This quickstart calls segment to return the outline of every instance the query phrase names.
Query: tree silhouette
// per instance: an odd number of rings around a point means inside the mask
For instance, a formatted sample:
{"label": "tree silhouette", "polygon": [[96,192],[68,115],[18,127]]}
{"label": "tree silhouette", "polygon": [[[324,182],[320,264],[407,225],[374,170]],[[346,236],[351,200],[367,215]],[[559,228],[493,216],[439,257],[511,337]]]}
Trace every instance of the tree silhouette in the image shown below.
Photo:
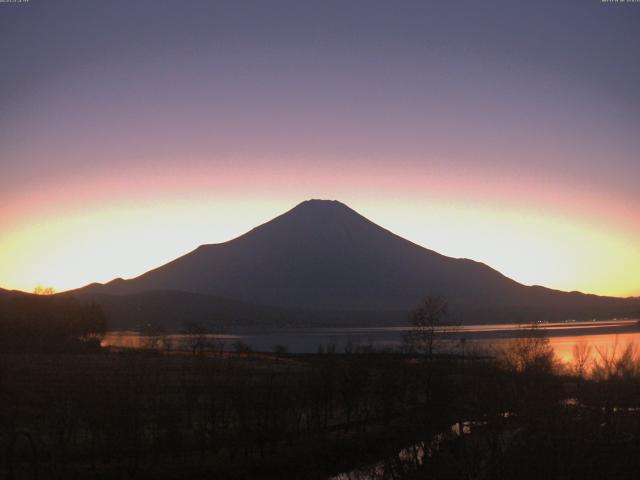
{"label": "tree silhouette", "polygon": [[33,293],[36,295],[54,295],[56,292],[54,288],[52,287],[47,287],[40,285],[39,285],[34,288]]}
{"label": "tree silhouette", "polygon": [[410,351],[419,353],[430,358],[432,357],[442,333],[446,327],[451,326],[447,321],[449,317],[449,312],[447,300],[441,296],[428,296],[419,307],[414,310],[410,315],[410,322],[411,328],[406,334],[403,339],[405,345]]}
{"label": "tree silhouette", "polygon": [[208,345],[208,336],[210,333],[209,329],[204,325],[198,322],[188,321],[183,323],[182,333],[185,335],[187,345],[194,356],[202,353]]}
{"label": "tree silhouette", "polygon": [[521,373],[536,371],[542,373],[548,373],[552,372],[556,361],[553,348],[550,344],[549,339],[542,330],[534,326],[520,330],[522,335],[511,340],[503,347],[499,351],[499,356],[505,368]]}
{"label": "tree silhouette", "polygon": [[106,318],[100,306],[94,303],[85,303],[72,298],[47,295],[38,296],[20,296],[12,298],[5,307],[2,320],[0,324],[0,342],[5,349],[29,351],[38,350],[74,350],[90,348],[94,349],[99,348],[101,340],[106,330]]}

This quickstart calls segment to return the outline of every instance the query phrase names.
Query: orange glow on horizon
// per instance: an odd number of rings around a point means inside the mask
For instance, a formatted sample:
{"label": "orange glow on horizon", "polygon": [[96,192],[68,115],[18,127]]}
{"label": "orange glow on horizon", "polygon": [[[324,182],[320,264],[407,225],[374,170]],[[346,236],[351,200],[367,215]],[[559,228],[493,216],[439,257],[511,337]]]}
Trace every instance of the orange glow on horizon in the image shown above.
{"label": "orange glow on horizon", "polygon": [[566,185],[541,188],[533,181],[486,176],[482,182],[470,172],[434,171],[399,174],[397,168],[368,171],[336,167],[340,179],[329,169],[292,172],[283,161],[283,167],[210,169],[199,168],[157,178],[146,172],[133,172],[124,179],[106,176],[90,185],[70,179],[66,185],[62,180],[55,191],[36,188],[14,196],[0,218],[0,287],[30,291],[38,284],[51,285],[58,291],[77,288],[95,281],[105,282],[117,277],[132,278],[190,251],[201,244],[227,241],[280,214],[307,198],[328,198],[340,200],[374,222],[411,241],[448,256],[470,258],[485,263],[521,283],[614,296],[640,295],[640,222],[624,201],[598,198]]}

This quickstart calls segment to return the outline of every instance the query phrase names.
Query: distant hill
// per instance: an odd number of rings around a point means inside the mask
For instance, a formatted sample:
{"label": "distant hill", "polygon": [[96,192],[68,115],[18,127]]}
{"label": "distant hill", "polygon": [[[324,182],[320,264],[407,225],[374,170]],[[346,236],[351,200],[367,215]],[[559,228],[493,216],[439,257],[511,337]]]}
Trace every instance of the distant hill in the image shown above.
{"label": "distant hill", "polygon": [[0,305],[2,305],[2,303],[7,301],[12,298],[18,296],[27,296],[32,295],[32,294],[16,290],[8,290],[0,288]]}
{"label": "distant hill", "polygon": [[455,314],[463,321],[524,321],[545,319],[590,318],[640,315],[640,300],[596,296],[519,284],[486,265],[472,260],[447,257],[408,241],[375,224],[340,202],[321,200],[310,200],[233,240],[224,243],[204,245],[173,261],[130,280],[117,279],[106,284],[92,284],[74,293],[96,299],[117,324],[134,322],[136,318],[172,324],[184,316],[199,317],[223,316],[231,323],[260,325],[326,323],[360,324],[368,318],[373,322],[403,322],[408,311],[427,295],[439,294],[447,297]]}
{"label": "distant hill", "polygon": [[101,305],[109,321],[109,327],[113,330],[139,329],[145,325],[152,324],[161,326],[168,330],[180,329],[186,321],[193,321],[209,325],[213,328],[219,328],[224,331],[270,327],[288,328],[328,326],[335,327],[346,325],[382,325],[390,323],[402,323],[406,318],[406,311],[350,311],[276,307],[249,304],[204,294],[166,290],[117,295],[113,294],[89,293],[78,294],[81,298]]}

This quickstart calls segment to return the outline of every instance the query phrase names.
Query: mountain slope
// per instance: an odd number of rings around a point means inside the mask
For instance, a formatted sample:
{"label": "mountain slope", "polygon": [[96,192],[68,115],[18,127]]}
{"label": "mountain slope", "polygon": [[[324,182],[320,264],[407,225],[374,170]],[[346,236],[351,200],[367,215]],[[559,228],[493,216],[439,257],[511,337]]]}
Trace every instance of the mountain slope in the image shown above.
{"label": "mountain slope", "polygon": [[202,246],[190,253],[131,280],[118,279],[104,285],[94,284],[83,289],[82,293],[132,294],[158,290],[187,292],[230,299],[247,304],[285,308],[333,311],[407,311],[426,295],[435,294],[445,295],[458,311],[476,317],[500,316],[500,312],[532,311],[555,317],[554,313],[573,316],[572,312],[612,309],[624,313],[639,302],[523,286],[485,265],[471,260],[446,257],[410,242],[378,226],[340,202],[334,201],[310,200],[300,204],[288,212],[229,242]]}
{"label": "mountain slope", "polygon": [[269,327],[289,328],[296,327],[315,327],[370,326],[402,323],[406,318],[406,312],[401,310],[393,312],[325,310],[276,307],[249,304],[204,294],[164,290],[127,294],[81,293],[80,297],[84,300],[101,305],[109,321],[109,328],[113,330],[141,329],[144,325],[152,324],[161,326],[168,330],[181,329],[186,321],[208,324],[214,329],[220,329],[225,332],[239,329]]}
{"label": "mountain slope", "polygon": [[106,285],[102,290],[111,293],[133,293],[151,290],[167,289],[210,294],[257,304],[314,308],[370,309],[375,308],[403,308],[430,292],[474,298],[480,295],[494,297],[522,286],[486,266],[469,260],[451,259],[407,241],[374,224],[339,202],[313,200],[304,202],[285,214],[229,242],[202,246],[187,255],[132,280],[118,280]]}

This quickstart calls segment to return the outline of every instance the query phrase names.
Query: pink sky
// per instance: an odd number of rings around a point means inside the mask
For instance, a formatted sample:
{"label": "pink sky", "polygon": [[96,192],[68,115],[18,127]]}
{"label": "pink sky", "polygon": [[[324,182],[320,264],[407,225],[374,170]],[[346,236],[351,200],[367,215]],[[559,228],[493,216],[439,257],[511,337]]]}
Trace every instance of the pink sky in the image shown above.
{"label": "pink sky", "polygon": [[140,2],[124,7],[116,2],[70,8],[35,2],[4,9],[0,21],[0,59],[5,68],[0,103],[0,287],[32,290],[38,283],[65,290],[91,282],[138,275],[203,243],[226,241],[310,198],[337,198],[379,224],[415,242],[448,255],[480,260],[523,283],[612,295],[640,294],[640,197],[636,183],[640,175],[640,56],[619,46],[639,43],[638,12],[622,6],[497,2],[494,9],[476,4],[409,2],[401,6],[286,2],[273,5],[194,1],[178,9],[173,2]]}

